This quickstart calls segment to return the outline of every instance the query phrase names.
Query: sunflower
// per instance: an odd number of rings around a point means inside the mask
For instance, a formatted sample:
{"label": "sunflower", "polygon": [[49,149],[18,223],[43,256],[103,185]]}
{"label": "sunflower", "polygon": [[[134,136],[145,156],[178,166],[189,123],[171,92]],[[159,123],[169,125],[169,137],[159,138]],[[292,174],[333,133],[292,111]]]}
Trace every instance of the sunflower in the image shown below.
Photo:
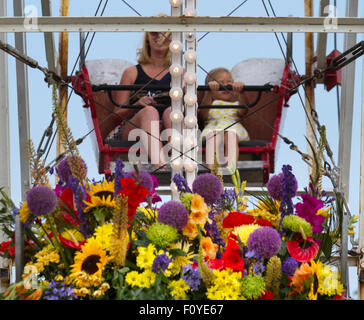
{"label": "sunflower", "polygon": [[319,261],[316,262],[313,260],[310,261],[311,267],[311,271],[313,276],[313,280],[311,284],[310,289],[308,296],[309,300],[317,300],[317,298],[320,282],[322,266],[322,263]]}
{"label": "sunflower", "polygon": [[89,276],[90,280],[102,277],[102,273],[106,265],[111,259],[102,248],[98,242],[94,238],[90,238],[81,248],[82,250],[76,253],[75,256],[74,263],[71,267],[71,272],[70,276],[75,282],[77,286],[84,286],[82,279],[77,276],[82,273]]}
{"label": "sunflower", "polygon": [[115,206],[114,195],[114,182],[105,180],[100,184],[100,183],[93,185],[90,186],[90,193],[87,200],[88,201],[84,200],[84,202],[87,206],[84,211],[87,212],[93,208],[97,207],[101,207],[101,206],[114,208]]}

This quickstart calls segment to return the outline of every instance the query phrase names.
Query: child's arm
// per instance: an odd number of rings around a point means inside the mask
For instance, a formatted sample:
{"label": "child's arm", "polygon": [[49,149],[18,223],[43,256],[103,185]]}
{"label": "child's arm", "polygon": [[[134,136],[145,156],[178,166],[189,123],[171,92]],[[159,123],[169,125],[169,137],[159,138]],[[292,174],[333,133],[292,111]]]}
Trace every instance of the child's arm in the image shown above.
{"label": "child's arm", "polygon": [[[212,97],[212,92],[210,92],[215,90],[215,91],[219,89],[219,84],[215,81],[213,81],[208,83],[209,87],[210,87],[210,91],[206,91],[203,96],[201,103],[201,105],[211,105],[213,100]],[[206,121],[208,117],[208,114],[210,109],[206,108],[207,109],[199,109],[198,112],[199,115],[202,120]]]}
{"label": "child's arm", "polygon": [[[246,92],[242,89],[244,88],[244,84],[241,82],[234,82],[232,85],[233,92],[236,97],[238,98],[239,104],[240,105],[247,105],[248,103],[248,98]],[[241,117],[245,116],[247,114],[248,110],[249,109],[245,109],[239,108],[237,112],[238,116]]]}

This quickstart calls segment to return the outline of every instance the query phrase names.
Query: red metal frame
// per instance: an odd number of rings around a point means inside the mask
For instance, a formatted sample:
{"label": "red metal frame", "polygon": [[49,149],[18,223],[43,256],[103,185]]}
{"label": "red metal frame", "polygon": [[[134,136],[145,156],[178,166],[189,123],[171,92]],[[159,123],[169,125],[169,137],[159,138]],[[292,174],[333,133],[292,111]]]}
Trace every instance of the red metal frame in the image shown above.
{"label": "red metal frame", "polygon": [[[111,174],[110,163],[113,159],[115,155],[128,153],[131,147],[111,147],[107,144],[104,144],[99,127],[99,121],[96,115],[96,108],[91,85],[87,68],[84,66],[81,72],[72,77],[72,83],[76,92],[81,95],[85,103],[84,107],[90,108],[94,128],[99,151],[99,174],[103,173],[107,176]],[[271,140],[266,146],[243,147],[239,147],[239,151],[240,153],[260,155],[261,160],[264,161],[263,170],[263,178],[264,182],[267,182],[269,178],[269,174],[274,172],[274,161],[279,129],[281,124],[282,108],[288,106],[287,103],[291,94],[283,94],[289,89],[295,86],[294,80],[298,80],[291,78],[297,76],[290,70],[288,65],[286,65],[283,74],[280,86],[277,89],[277,93],[281,96],[277,102],[277,110],[274,123],[274,129]],[[202,151],[206,150],[202,147]]]}

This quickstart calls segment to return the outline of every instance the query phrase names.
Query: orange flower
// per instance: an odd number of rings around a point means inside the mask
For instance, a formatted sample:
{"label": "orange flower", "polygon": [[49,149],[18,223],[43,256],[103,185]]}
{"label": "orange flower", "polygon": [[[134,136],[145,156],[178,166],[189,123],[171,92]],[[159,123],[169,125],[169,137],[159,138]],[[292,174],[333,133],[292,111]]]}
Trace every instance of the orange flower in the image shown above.
{"label": "orange flower", "polygon": [[191,221],[190,216],[187,223],[185,226],[182,230],[183,235],[187,236],[190,239],[188,240],[192,240],[196,238],[198,234],[198,232],[197,227],[195,223]]}
{"label": "orange flower", "polygon": [[198,194],[194,194],[191,203],[191,212],[190,217],[192,221],[193,222],[198,225],[203,226],[209,220],[208,215],[210,209],[206,204],[203,197]]}
{"label": "orange flower", "polygon": [[207,256],[211,259],[215,259],[216,258],[216,254],[218,250],[218,245],[213,243],[210,237],[204,237],[200,244],[202,246],[203,252],[204,257]]}
{"label": "orange flower", "polygon": [[42,290],[41,288],[37,288],[35,291],[26,297],[25,296],[25,300],[39,300],[41,298],[42,294]]}
{"label": "orange flower", "polygon": [[291,281],[290,285],[293,289],[293,292],[296,292],[301,293],[304,289],[305,283],[309,282],[311,280],[310,278],[312,275],[312,271],[310,265],[307,263],[302,263],[299,269],[297,269],[292,277],[289,277]]}

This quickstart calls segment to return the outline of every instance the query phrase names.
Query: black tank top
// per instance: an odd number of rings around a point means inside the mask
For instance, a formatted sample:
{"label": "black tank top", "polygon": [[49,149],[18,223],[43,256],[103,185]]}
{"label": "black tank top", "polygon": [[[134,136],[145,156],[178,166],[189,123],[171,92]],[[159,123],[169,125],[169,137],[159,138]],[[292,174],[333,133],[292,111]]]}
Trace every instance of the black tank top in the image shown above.
{"label": "black tank top", "polygon": [[[137,77],[134,83],[135,84],[146,85],[144,84],[157,85],[170,85],[171,80],[171,76],[169,72],[160,80],[152,79],[145,73],[140,64],[136,65],[137,71]],[[136,95],[132,94],[133,97],[130,102],[133,104],[143,96],[147,95],[149,91],[150,93],[155,95],[154,99],[158,105],[165,105],[166,108],[171,105],[171,100],[169,95],[169,91],[165,91],[157,90],[153,91],[151,90],[140,90]]]}

